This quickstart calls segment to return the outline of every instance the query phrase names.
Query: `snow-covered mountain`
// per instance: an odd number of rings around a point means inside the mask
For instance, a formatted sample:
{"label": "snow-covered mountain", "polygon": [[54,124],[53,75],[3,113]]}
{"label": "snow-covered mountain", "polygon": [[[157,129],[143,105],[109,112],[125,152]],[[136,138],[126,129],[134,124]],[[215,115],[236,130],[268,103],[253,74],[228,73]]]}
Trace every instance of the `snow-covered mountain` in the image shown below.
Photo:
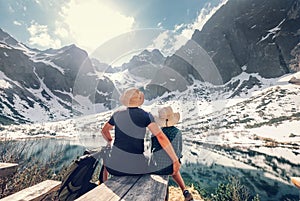
{"label": "snow-covered mountain", "polygon": [[222,75],[224,82],[229,81],[232,76],[236,76],[242,72],[242,67],[246,67],[246,72],[251,73],[258,73],[263,77],[268,78],[277,77],[287,73],[299,70],[299,44],[300,40],[298,31],[300,27],[300,2],[297,0],[280,0],[270,1],[248,0],[231,0],[220,9],[215,14],[205,25],[201,31],[196,31],[193,36],[192,39],[206,50],[212,58]]}
{"label": "snow-covered mountain", "polygon": [[[245,1],[230,0],[221,7],[201,29],[194,32],[193,37],[172,56],[164,57],[159,50],[146,50],[135,56],[128,62],[119,67],[114,68],[94,58],[90,58],[85,51],[73,45],[67,46],[57,50],[51,49],[43,51],[27,47],[0,29],[0,109],[0,123],[5,124],[57,120],[67,118],[81,114],[89,114],[113,108],[118,105],[117,101],[120,91],[130,86],[140,87],[145,93],[147,101],[153,100],[167,92],[185,91],[199,81],[203,81],[204,85],[195,90],[199,96],[208,93],[218,93],[220,97],[231,98],[245,94],[250,90],[263,88],[265,79],[276,77],[299,70],[299,18],[300,3],[296,0],[289,0],[261,1],[257,0]],[[216,84],[220,87],[215,87],[209,83]]]}
{"label": "snow-covered mountain", "polygon": [[[193,83],[191,76],[198,80],[202,80],[217,84],[221,84],[226,83],[236,76],[245,71],[249,73],[256,73],[265,78],[272,78],[281,76],[287,73],[294,72],[299,70],[299,47],[300,39],[299,35],[300,23],[300,4],[298,0],[274,0],[270,1],[252,0],[229,0],[208,20],[201,30],[196,30],[190,40],[173,55],[166,59],[165,66],[181,75],[186,80],[188,85]],[[174,75],[163,74],[168,81]]]}
{"label": "snow-covered mountain", "polygon": [[12,38],[11,36],[0,29],[0,88],[1,92],[0,97],[0,109],[1,107],[0,120],[1,124],[56,120],[70,117],[74,115],[92,113],[98,110],[111,108],[111,98],[114,87],[113,83],[106,76],[102,76],[99,80],[98,71],[92,64],[86,52],[73,45],[67,46],[57,50],[52,49],[41,51],[29,48]]}
{"label": "snow-covered mountain", "polygon": [[[208,82],[219,85],[227,84],[227,88],[235,88],[237,89],[233,96],[241,94],[243,89],[251,89],[264,84],[255,76],[251,76],[246,80],[237,80],[233,82],[230,80],[244,72],[251,74],[258,74],[262,79],[279,77],[285,74],[299,71],[299,49],[300,39],[299,35],[300,5],[299,1],[295,0],[283,1],[285,0],[266,1],[252,0],[248,1],[244,0],[240,1],[233,0],[229,0],[206,23],[201,30],[196,30],[191,38],[185,45],[181,47],[172,55],[165,58],[157,56],[158,63],[142,60],[147,57],[137,57],[123,67],[129,67],[129,72],[148,79],[147,85],[142,86],[150,100],[167,92],[174,91],[184,91],[197,80]],[[238,85],[241,89],[236,88]]]}

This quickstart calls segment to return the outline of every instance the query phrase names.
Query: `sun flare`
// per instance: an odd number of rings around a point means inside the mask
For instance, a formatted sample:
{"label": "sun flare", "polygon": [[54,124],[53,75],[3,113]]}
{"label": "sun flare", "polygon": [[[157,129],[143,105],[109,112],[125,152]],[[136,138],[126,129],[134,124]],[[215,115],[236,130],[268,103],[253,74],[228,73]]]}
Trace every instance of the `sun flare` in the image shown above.
{"label": "sun flare", "polygon": [[127,32],[132,30],[135,21],[134,17],[122,15],[119,11],[113,8],[109,7],[101,2],[94,0],[85,1],[81,1],[71,0],[69,4],[62,8],[62,15],[64,19],[64,22],[67,26],[72,37],[76,39],[76,43],[80,46],[85,48],[91,51],[106,41],[122,33]]}

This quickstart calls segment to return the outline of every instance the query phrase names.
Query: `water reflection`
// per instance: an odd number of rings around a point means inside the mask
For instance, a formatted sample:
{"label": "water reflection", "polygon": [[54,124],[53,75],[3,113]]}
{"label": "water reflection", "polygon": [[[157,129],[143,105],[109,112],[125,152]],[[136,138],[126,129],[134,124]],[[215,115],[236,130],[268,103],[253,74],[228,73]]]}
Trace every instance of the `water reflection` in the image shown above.
{"label": "water reflection", "polygon": [[18,154],[20,159],[19,163],[28,163],[31,161],[39,161],[45,163],[51,160],[56,160],[57,164],[53,167],[55,172],[59,171],[64,165],[67,166],[75,159],[83,154],[86,149],[95,149],[101,147],[104,143],[100,136],[80,136],[82,137],[66,138],[41,138],[16,140],[8,141],[4,141],[0,142],[0,150],[3,156],[7,158],[12,157],[9,155]]}

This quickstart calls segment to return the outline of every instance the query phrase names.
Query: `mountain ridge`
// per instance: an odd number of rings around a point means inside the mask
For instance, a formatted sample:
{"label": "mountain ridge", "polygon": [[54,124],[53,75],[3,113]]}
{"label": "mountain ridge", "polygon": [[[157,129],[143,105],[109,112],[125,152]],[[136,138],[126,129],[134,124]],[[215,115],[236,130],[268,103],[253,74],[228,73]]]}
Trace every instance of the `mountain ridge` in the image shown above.
{"label": "mountain ridge", "polygon": [[95,112],[94,107],[98,104],[100,109],[105,107],[110,108],[110,98],[114,89],[113,83],[106,77],[100,79],[96,76],[97,72],[88,56],[87,52],[79,48],[75,45],[70,45],[56,50],[50,49],[42,51],[29,48],[13,39],[9,34],[2,31],[0,33],[0,56],[1,78],[7,87],[1,87],[1,105],[3,122],[18,123],[30,122],[38,120],[44,121],[57,120],[63,118],[68,118],[74,115]]}
{"label": "mountain ridge", "polygon": [[[200,31],[196,30],[190,40],[173,55],[166,59],[165,66],[169,69],[173,70],[181,75],[187,81],[186,85],[194,84],[190,76],[198,80],[207,81],[216,84],[223,84],[228,82],[231,78],[236,76],[245,71],[249,73],[258,73],[265,78],[272,78],[281,76],[288,73],[299,71],[299,45],[300,41],[298,32],[300,19],[300,4],[298,0],[291,0],[287,1],[281,0],[272,1],[246,0],[239,1],[233,0],[229,0],[207,21]],[[164,90],[169,92],[173,88]],[[186,89],[186,87],[182,87],[181,91]],[[171,77],[167,76],[166,80]]]}
{"label": "mountain ridge", "polygon": [[[239,1],[229,0],[206,22],[201,31],[196,30],[191,39],[171,56],[164,57],[159,50],[145,50],[120,67],[114,68],[94,58],[89,58],[87,52],[74,45],[70,45],[57,49],[48,49],[43,51],[32,49],[17,41],[7,33],[0,29],[0,67],[3,86],[0,90],[2,123],[22,123],[27,122],[57,120],[83,114],[89,114],[113,108],[118,106],[118,96],[124,89],[133,86],[138,87],[145,92],[146,99],[150,101],[169,93],[178,91],[182,92],[199,81],[204,82],[206,92],[201,89],[194,90],[205,94],[211,90],[218,90],[222,97],[225,93],[228,98],[239,96],[248,90],[263,88],[263,79],[277,77],[299,70],[300,46],[300,40],[298,31],[300,27],[300,5],[299,0],[288,0],[288,2],[281,0],[270,1],[246,0]],[[245,75],[247,72],[247,79],[234,79],[239,75]],[[214,87],[207,83],[220,86]]]}

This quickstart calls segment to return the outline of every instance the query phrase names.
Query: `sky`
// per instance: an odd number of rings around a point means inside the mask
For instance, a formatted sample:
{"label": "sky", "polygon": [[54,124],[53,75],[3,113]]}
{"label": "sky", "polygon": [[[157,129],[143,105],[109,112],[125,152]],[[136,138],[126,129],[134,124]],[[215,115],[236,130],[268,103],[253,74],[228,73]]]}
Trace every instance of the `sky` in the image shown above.
{"label": "sky", "polygon": [[[204,23],[225,0],[124,0],[0,0],[0,28],[12,36],[17,40],[25,44],[30,47],[42,50],[50,48],[58,49],[64,46],[73,44],[85,50],[90,54],[102,45],[122,35],[142,30],[153,30],[146,32],[152,32],[158,29],[160,33],[152,41],[157,48],[164,48],[158,46],[165,46],[165,54],[170,54],[186,41],[178,39],[181,38],[189,39],[192,35],[195,29],[201,29]],[[168,44],[168,49],[164,41],[171,34],[177,36],[173,38],[172,45]],[[149,44],[143,46],[149,46]]]}

